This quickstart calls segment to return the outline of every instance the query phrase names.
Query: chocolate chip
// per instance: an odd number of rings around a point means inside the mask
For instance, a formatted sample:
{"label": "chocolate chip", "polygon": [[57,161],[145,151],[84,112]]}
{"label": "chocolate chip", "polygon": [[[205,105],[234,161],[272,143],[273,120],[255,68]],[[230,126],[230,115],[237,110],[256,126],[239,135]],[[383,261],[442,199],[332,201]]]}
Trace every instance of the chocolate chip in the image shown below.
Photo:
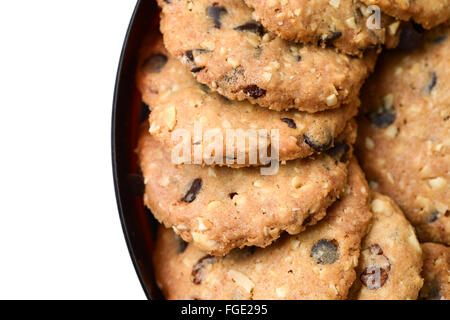
{"label": "chocolate chip", "polygon": [[227,11],[225,8],[225,7],[214,4],[216,5],[209,6],[207,9],[207,14],[213,21],[215,28],[221,29],[221,22],[220,20],[222,15],[226,14],[228,12]]}
{"label": "chocolate chip", "polygon": [[230,199],[232,199],[237,195],[239,194],[235,192],[229,194]]}
{"label": "chocolate chip", "polygon": [[293,119],[287,118],[282,118],[281,120],[288,125],[289,129],[290,128],[296,129],[297,128],[296,124]]}
{"label": "chocolate chip", "polygon": [[367,119],[374,125],[379,128],[385,128],[389,126],[395,121],[396,117],[396,113],[394,109],[382,107],[367,114],[366,115]]}
{"label": "chocolate chip", "polygon": [[422,290],[420,292],[421,298],[427,300],[441,300],[441,292],[440,288],[441,286],[437,279],[434,279],[430,281],[426,281],[424,285]]}
{"label": "chocolate chip", "polygon": [[264,34],[264,29],[262,25],[258,22],[254,21],[250,21],[246,23],[235,28],[234,29],[234,30],[243,31],[247,31],[252,32],[261,36]]}
{"label": "chocolate chip", "polygon": [[391,267],[388,257],[384,256],[382,248],[378,244],[374,244],[364,251],[368,251],[369,259],[369,267],[365,268],[360,277],[361,282],[370,290],[375,290],[381,288],[385,284],[388,279],[389,273]]}
{"label": "chocolate chip", "polygon": [[194,59],[193,50],[189,50],[185,52],[185,55],[190,62],[194,62]]}
{"label": "chocolate chip", "polygon": [[429,215],[426,219],[427,224],[428,223],[432,223],[438,220],[439,219],[439,215],[440,215],[438,211],[435,211]]}
{"label": "chocolate chip", "polygon": [[198,178],[192,182],[192,183],[188,191],[184,197],[183,196],[182,201],[189,203],[193,202],[196,198],[202,187],[202,179]]}
{"label": "chocolate chip", "polygon": [[162,54],[154,54],[149,57],[143,62],[143,68],[144,72],[149,73],[159,73],[166,64],[168,60],[167,56],[166,56]]}
{"label": "chocolate chip", "polygon": [[203,67],[195,67],[192,69],[191,70],[192,73],[196,73],[201,71],[201,70],[205,69],[204,65]]}
{"label": "chocolate chip", "polygon": [[421,44],[422,39],[422,35],[418,32],[412,28],[405,28],[401,31],[400,40],[398,46],[399,49],[405,51],[412,51],[418,48]]}
{"label": "chocolate chip", "polygon": [[333,158],[334,159],[341,162],[345,162],[345,156],[350,149],[350,147],[346,144],[343,142],[336,142],[333,148],[330,149],[326,151],[326,154]]}
{"label": "chocolate chip", "polygon": [[417,31],[419,33],[424,33],[426,30],[422,27],[423,26],[419,24],[412,20],[411,19],[411,24],[415,31]]}
{"label": "chocolate chip", "polygon": [[435,72],[433,70],[430,74],[430,78],[429,83],[425,91],[427,92],[425,93],[431,93],[432,89],[433,90],[437,83],[437,76]]}
{"label": "chocolate chip", "polygon": [[306,218],[305,219],[302,223],[302,226],[306,226],[307,225],[312,221],[313,215],[314,214],[311,214]]}
{"label": "chocolate chip", "polygon": [[204,269],[207,265],[212,264],[216,261],[216,257],[214,257],[210,255],[205,255],[207,256],[202,257],[193,268],[191,275],[192,275],[192,280],[194,284],[199,285],[203,281],[204,273]]}
{"label": "chocolate chip", "polygon": [[440,36],[435,38],[434,38],[430,40],[433,43],[438,44],[443,43],[446,39],[448,37],[444,36]]}
{"label": "chocolate chip", "polygon": [[333,142],[333,138],[329,132],[328,133],[325,141],[318,141],[306,134],[303,135],[303,141],[314,150],[318,152],[323,151],[327,149],[331,146]]}
{"label": "chocolate chip", "polygon": [[207,85],[203,84],[199,84],[202,91],[204,91],[206,93],[210,93],[211,91],[211,90]]}
{"label": "chocolate chip", "polygon": [[252,85],[245,87],[243,90],[244,93],[249,96],[256,99],[257,98],[259,98],[265,95],[266,94],[266,90],[260,88],[256,85]]}
{"label": "chocolate chip", "polygon": [[181,237],[175,234],[175,236],[177,244],[177,251],[179,254],[183,253],[186,249],[188,245],[188,243],[184,241]]}
{"label": "chocolate chip", "polygon": [[335,240],[330,241],[328,240],[322,239],[315,244],[312,248],[310,256],[315,259],[317,264],[332,264],[337,261],[339,257],[337,245],[334,244]]}
{"label": "chocolate chip", "polygon": [[151,111],[149,106],[144,102],[141,103],[141,107],[140,122],[142,122],[147,121],[150,113]]}
{"label": "chocolate chip", "polygon": [[325,44],[323,45],[329,45],[334,41],[338,39],[342,36],[342,32],[338,31],[335,31],[327,35],[326,38],[322,39],[319,40],[319,45]]}
{"label": "chocolate chip", "polygon": [[211,52],[211,51],[204,49],[192,49],[194,50],[189,50],[185,52],[185,56],[188,60],[190,63],[194,63],[194,58],[195,60],[194,53],[194,52],[201,53]]}
{"label": "chocolate chip", "polygon": [[127,178],[126,179],[128,187],[129,192],[133,195],[136,196],[140,196],[144,194],[145,190],[145,185],[142,177],[141,174],[128,174]]}

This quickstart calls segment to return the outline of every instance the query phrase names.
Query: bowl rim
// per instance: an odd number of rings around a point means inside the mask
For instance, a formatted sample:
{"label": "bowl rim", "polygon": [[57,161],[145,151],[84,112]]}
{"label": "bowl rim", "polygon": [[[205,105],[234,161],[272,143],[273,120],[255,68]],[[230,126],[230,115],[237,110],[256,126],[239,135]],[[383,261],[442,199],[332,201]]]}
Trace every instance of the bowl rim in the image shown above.
{"label": "bowl rim", "polygon": [[111,146],[112,168],[115,196],[122,229],[126,242],[127,248],[135,270],[142,288],[148,300],[152,299],[149,291],[145,283],[143,275],[138,264],[128,228],[125,219],[125,215],[122,201],[122,197],[119,188],[119,174],[118,172],[116,136],[116,126],[118,105],[122,76],[124,72],[124,60],[130,37],[137,15],[143,1],[142,0],[138,0],[134,8],[131,18],[125,37],[122,48],[116,75],[112,110],[111,135]]}

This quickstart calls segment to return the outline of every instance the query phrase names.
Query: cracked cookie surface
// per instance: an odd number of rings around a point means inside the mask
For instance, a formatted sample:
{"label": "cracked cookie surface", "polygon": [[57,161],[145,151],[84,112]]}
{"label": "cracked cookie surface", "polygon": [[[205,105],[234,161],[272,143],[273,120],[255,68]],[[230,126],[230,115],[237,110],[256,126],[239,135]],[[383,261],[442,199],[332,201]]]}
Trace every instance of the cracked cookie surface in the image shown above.
{"label": "cracked cookie surface", "polygon": [[[202,151],[201,163],[206,164],[218,164],[212,162],[215,154],[207,153],[207,147],[211,145],[211,150],[216,150],[215,146],[216,140],[207,141],[206,134],[213,130],[222,138],[217,142],[218,148],[222,150],[222,164],[229,166],[242,166],[249,165],[250,155],[258,155],[261,148],[270,149],[270,140],[268,145],[259,143],[256,136],[259,130],[267,130],[269,136],[273,129],[279,132],[279,160],[283,161],[306,157],[310,155],[333,147],[335,138],[343,131],[347,123],[356,115],[359,104],[358,99],[337,109],[319,112],[313,114],[299,111],[289,111],[279,112],[256,106],[246,101],[231,101],[214,92],[210,91],[207,87],[198,83],[179,61],[167,53],[160,38],[156,36],[150,36],[142,49],[137,80],[144,101],[152,110],[150,116],[151,134],[171,149],[175,148],[179,141],[172,139],[176,130],[186,130],[191,136],[191,150],[193,154],[199,140],[202,144]],[[247,136],[247,143],[243,145],[234,143],[227,144],[227,132],[231,129],[242,129]],[[233,154],[245,154],[245,163],[227,162],[226,155],[226,147],[233,149]],[[261,165],[260,157],[255,157],[253,165]],[[201,128],[203,135],[195,137],[195,130]],[[253,138],[253,144],[248,143]]]}
{"label": "cracked cookie surface", "polygon": [[426,29],[430,29],[440,24],[444,23],[450,19],[450,0],[360,0],[368,5],[377,5],[384,12],[399,19],[406,21],[411,19],[420,24]]}
{"label": "cracked cookie surface", "polygon": [[370,206],[373,216],[368,234],[364,237],[361,247],[361,254],[357,270],[357,279],[352,288],[351,299],[364,300],[416,300],[423,283],[421,276],[422,260],[422,251],[413,228],[397,205],[389,197],[373,192]]}
{"label": "cracked cookie surface", "polygon": [[319,0],[312,2],[308,0],[244,0],[248,5],[255,10],[253,14],[254,19],[261,22],[267,29],[275,33],[284,39],[307,43],[319,44],[323,47],[330,45],[336,47],[339,51],[352,55],[360,55],[367,49],[385,44],[389,48],[395,47],[397,43],[400,23],[389,16],[381,15],[380,26],[368,28],[367,21],[370,27],[372,12],[362,2],[353,0]]}
{"label": "cracked cookie surface", "polygon": [[368,187],[363,174],[353,158],[349,168],[349,184],[342,198],[329,208],[326,218],[297,236],[284,235],[275,243],[264,249],[252,247],[243,249],[236,249],[224,257],[212,257],[199,250],[191,244],[187,245],[169,229],[160,228],[153,258],[157,283],[167,299],[234,299],[238,300],[259,299],[345,299],[349,289],[355,278],[355,268],[358,262],[361,241],[372,215],[368,207]]}
{"label": "cracked cookie surface", "polygon": [[424,278],[424,285],[420,292],[420,299],[433,300],[450,300],[450,248],[443,245],[432,243],[422,243],[423,257],[424,261],[422,274]]}
{"label": "cracked cookie surface", "polygon": [[170,151],[149,134],[145,127],[140,138],[137,151],[145,185],[144,204],[148,206],[158,220],[167,227],[172,227],[185,241],[192,242],[201,249],[215,255],[224,255],[234,248],[246,246],[256,246],[265,247],[278,238],[283,231],[293,234],[297,234],[324,217],[327,209],[342,192],[346,184],[348,160],[352,154],[350,146],[356,137],[355,127],[349,125],[343,142],[321,155],[290,161],[280,166],[274,175],[262,175],[261,168],[251,167],[236,169],[225,167],[204,167],[197,165],[177,165],[172,163]]}
{"label": "cracked cookie surface", "polygon": [[357,146],[357,152],[372,187],[394,199],[417,230],[419,238],[422,242],[428,241],[450,244],[450,88],[449,84],[450,74],[450,35],[449,28],[442,29],[438,28],[424,35],[423,43],[416,50],[409,52],[393,52],[381,58],[377,71],[368,81],[361,95],[362,103]]}
{"label": "cracked cookie surface", "polygon": [[265,30],[259,23],[253,20],[251,11],[242,0],[198,1],[174,0],[169,3],[159,0],[158,4],[162,7],[161,22],[161,29],[166,47],[171,54],[178,59],[193,73],[197,80],[230,99],[235,100],[248,100],[261,106],[276,110],[296,109],[309,112],[315,112],[337,108],[343,104],[351,102],[357,95],[364,80],[373,67],[377,54],[372,50],[361,59],[337,53],[334,49],[326,49],[313,45],[298,44],[284,40]]}

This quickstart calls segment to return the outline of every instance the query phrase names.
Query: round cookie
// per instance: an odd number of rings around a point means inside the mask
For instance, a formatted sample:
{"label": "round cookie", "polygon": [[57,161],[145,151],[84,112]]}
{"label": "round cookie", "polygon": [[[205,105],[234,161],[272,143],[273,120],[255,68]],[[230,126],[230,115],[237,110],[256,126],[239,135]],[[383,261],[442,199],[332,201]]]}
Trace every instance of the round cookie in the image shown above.
{"label": "round cookie", "polygon": [[[358,99],[339,108],[312,114],[299,111],[289,111],[279,112],[256,106],[246,101],[231,101],[216,93],[212,92],[204,85],[200,85],[178,60],[169,55],[162,44],[162,38],[150,37],[142,50],[137,81],[145,103],[151,106],[152,111],[150,116],[151,134],[171,149],[177,145],[178,140],[172,139],[176,130],[185,130],[196,139],[191,139],[191,150],[193,155],[203,135],[202,147],[200,161],[205,164],[218,164],[209,162],[213,156],[205,152],[207,148],[206,134],[215,130],[222,137],[219,148],[222,149],[222,163],[230,166],[261,165],[260,159],[257,155],[261,152],[257,138],[254,144],[247,143],[242,145],[227,143],[227,132],[231,129],[240,129],[247,133],[249,138],[257,136],[259,130],[265,129],[269,134],[274,130],[278,130],[278,140],[279,160],[283,161],[306,157],[314,153],[320,152],[333,147],[335,138],[344,130],[346,123],[356,115],[359,104]],[[232,149],[232,155],[239,154],[244,154],[245,162],[239,164],[226,160],[226,148]],[[250,155],[254,156],[255,162],[249,163]],[[269,140],[269,146],[262,144],[263,148],[267,149],[271,145]],[[196,129],[202,131],[200,135],[196,134]],[[209,144],[214,146],[214,140]]]}
{"label": "round cookie", "polygon": [[317,0],[313,2],[306,0],[245,0],[246,4],[255,10],[253,14],[254,19],[261,22],[266,28],[284,39],[297,41],[305,43],[314,43],[323,46],[332,45],[342,52],[352,55],[360,55],[368,48],[372,48],[384,44],[388,47],[394,47],[398,40],[398,34],[400,23],[392,18],[383,14],[378,28],[368,29],[367,22],[373,14],[362,2],[353,0]]}
{"label": "round cookie", "polygon": [[310,227],[304,232],[296,236],[285,235],[269,247],[263,249],[254,247],[234,250],[225,257],[211,257],[190,244],[183,243],[171,230],[160,228],[153,258],[157,283],[167,299],[252,299],[256,300],[275,299],[345,299],[349,289],[355,278],[355,268],[357,264],[360,250],[360,243],[371,217],[371,213],[368,208],[368,187],[362,172],[353,159],[349,169],[349,185],[343,197],[328,209],[327,217],[315,226]]}
{"label": "round cookie", "polygon": [[393,200],[374,191],[370,205],[373,216],[368,233],[363,240],[361,247],[361,254],[357,271],[357,279],[352,288],[352,299],[363,300],[416,300],[423,283],[423,280],[420,275],[422,267],[422,251],[413,228]]}
{"label": "round cookie", "polygon": [[347,177],[347,162],[351,152],[349,145],[356,137],[354,127],[349,126],[345,142],[339,143],[332,149],[320,155],[298,160],[290,161],[278,168],[274,166],[272,172],[264,173],[262,168],[252,167],[236,169],[225,167],[204,167],[196,165],[177,165],[172,162],[171,152],[154,138],[144,129],[139,141],[137,151],[145,185],[144,204],[148,206],[158,220],[168,227],[172,227],[185,241],[192,242],[202,250],[215,255],[224,255],[234,248],[246,246],[256,246],[265,247],[278,238],[283,230],[295,235],[325,216],[327,207],[331,205],[341,193],[345,186]]}
{"label": "round cookie", "polygon": [[431,243],[424,243],[422,246],[424,261],[422,274],[424,278],[424,285],[420,292],[420,299],[433,300],[450,300],[450,248],[443,245]]}
{"label": "round cookie", "polygon": [[423,44],[415,51],[390,53],[382,58],[377,71],[369,80],[362,93],[362,102],[357,151],[363,167],[373,188],[393,198],[417,230],[420,240],[450,244],[450,88],[449,84],[450,74],[450,28],[432,31],[424,36]]}
{"label": "round cookie", "polygon": [[296,109],[309,112],[316,112],[336,108],[351,101],[358,95],[360,87],[372,68],[376,59],[376,53],[370,50],[364,59],[355,58],[313,45],[298,44],[283,40],[272,33],[267,33],[259,23],[252,20],[252,13],[242,0],[226,0],[214,1],[202,0],[193,2],[185,0],[169,1],[159,0],[158,4],[162,7],[161,28],[164,38],[164,42],[169,52],[178,59],[193,73],[197,80],[230,99],[235,100],[248,100],[261,106],[276,110]]}
{"label": "round cookie", "polygon": [[360,0],[368,5],[376,5],[384,12],[399,19],[407,21],[411,19],[420,24],[426,29],[430,29],[440,24],[444,23],[450,19],[450,0]]}

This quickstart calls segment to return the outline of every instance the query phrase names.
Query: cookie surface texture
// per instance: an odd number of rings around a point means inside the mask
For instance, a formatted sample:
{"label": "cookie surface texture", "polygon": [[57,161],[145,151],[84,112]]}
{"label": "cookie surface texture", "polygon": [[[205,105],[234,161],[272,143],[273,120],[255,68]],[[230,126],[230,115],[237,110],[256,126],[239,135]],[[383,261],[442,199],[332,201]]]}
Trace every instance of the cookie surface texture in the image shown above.
{"label": "cookie surface texture", "polygon": [[362,243],[361,254],[357,271],[357,279],[354,285],[353,299],[364,300],[416,300],[423,283],[421,276],[422,262],[422,251],[412,226],[392,199],[378,193],[374,192],[371,201],[371,209],[373,216],[369,230]]}
{"label": "cookie surface texture", "polygon": [[373,188],[393,198],[418,231],[419,239],[423,242],[429,241],[450,244],[450,87],[448,79],[450,78],[450,53],[449,28],[432,31],[424,36],[424,43],[415,51],[391,53],[383,57],[374,76],[370,78],[362,93],[362,102],[357,149],[361,163]]}
{"label": "cookie surface texture", "polygon": [[161,30],[164,36],[164,42],[169,52],[183,63],[194,75],[198,81],[232,100],[248,100],[261,106],[276,110],[296,109],[309,112],[316,112],[336,108],[343,104],[351,102],[357,95],[364,80],[373,66],[376,58],[376,53],[372,51],[368,52],[363,59],[354,58],[338,53],[333,49],[324,49],[315,45],[304,45],[286,41],[265,30],[259,23],[253,20],[251,11],[242,0],[194,1],[179,0],[167,2],[160,0],[158,4],[162,7]]}
{"label": "cookie surface texture", "polygon": [[328,210],[327,218],[296,236],[285,235],[269,247],[263,249],[254,247],[234,250],[226,256],[220,258],[207,255],[190,244],[186,245],[169,229],[160,228],[153,258],[157,282],[167,299],[329,299],[345,299],[349,288],[355,279],[355,268],[358,262],[360,244],[371,217],[371,213],[368,208],[368,187],[363,174],[355,162],[351,162],[349,184],[345,195]]}

